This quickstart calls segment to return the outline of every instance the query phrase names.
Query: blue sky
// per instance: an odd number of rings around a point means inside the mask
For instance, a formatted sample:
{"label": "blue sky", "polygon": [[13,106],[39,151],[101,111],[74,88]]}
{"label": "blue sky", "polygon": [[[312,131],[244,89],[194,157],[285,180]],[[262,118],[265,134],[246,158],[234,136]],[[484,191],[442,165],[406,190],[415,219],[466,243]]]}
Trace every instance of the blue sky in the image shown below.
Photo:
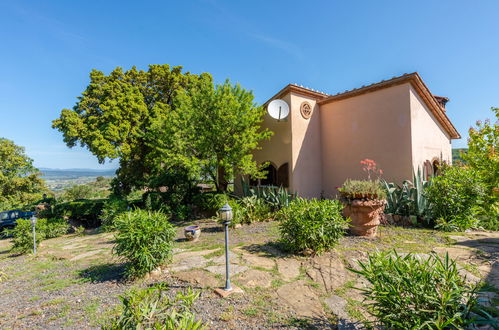
{"label": "blue sky", "polygon": [[88,73],[94,68],[108,72],[117,66],[128,68],[134,65],[146,70],[148,64],[183,65],[185,69],[194,73],[210,72],[219,83],[228,78],[254,91],[257,102],[263,102],[288,83],[297,83],[330,93],[340,92],[409,72],[418,71],[434,94],[450,97],[447,113],[464,138],[453,143],[455,147],[465,147],[468,128],[477,120],[491,117],[490,106],[499,106],[499,25],[497,21],[499,0],[468,1],[448,0],[433,1],[219,1],[213,0],[191,1],[0,1],[0,136],[11,139],[23,146],[39,167],[66,168],[115,168],[117,163],[99,165],[94,156],[83,148],[68,149],[63,142],[61,134],[51,128],[51,121],[57,118],[62,108],[71,108],[88,83]]}

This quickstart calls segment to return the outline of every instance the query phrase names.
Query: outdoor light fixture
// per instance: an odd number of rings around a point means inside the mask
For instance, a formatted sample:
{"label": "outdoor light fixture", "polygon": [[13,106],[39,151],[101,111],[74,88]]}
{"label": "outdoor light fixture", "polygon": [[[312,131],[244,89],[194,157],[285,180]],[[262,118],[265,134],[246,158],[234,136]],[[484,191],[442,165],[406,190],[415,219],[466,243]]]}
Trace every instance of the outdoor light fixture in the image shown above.
{"label": "outdoor light fixture", "polygon": [[232,289],[230,281],[229,257],[228,238],[228,227],[232,221],[233,215],[232,209],[228,203],[226,203],[223,207],[219,209],[219,215],[225,228],[225,243],[226,265],[226,284],[224,289],[223,290],[227,291],[231,291]]}
{"label": "outdoor light fixture", "polygon": [[37,219],[35,215],[34,215],[30,218],[31,226],[32,224],[33,236],[33,252],[35,256],[36,254],[36,231],[35,226],[36,228]]}

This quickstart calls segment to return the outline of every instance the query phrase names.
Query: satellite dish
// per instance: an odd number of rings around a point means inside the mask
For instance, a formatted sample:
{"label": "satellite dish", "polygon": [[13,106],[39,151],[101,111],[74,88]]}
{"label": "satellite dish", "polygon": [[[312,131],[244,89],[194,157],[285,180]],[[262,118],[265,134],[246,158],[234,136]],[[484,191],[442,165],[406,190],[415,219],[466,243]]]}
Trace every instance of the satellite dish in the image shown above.
{"label": "satellite dish", "polygon": [[269,115],[273,118],[279,120],[285,119],[289,114],[289,108],[288,104],[284,101],[279,99],[277,99],[270,102],[267,110]]}

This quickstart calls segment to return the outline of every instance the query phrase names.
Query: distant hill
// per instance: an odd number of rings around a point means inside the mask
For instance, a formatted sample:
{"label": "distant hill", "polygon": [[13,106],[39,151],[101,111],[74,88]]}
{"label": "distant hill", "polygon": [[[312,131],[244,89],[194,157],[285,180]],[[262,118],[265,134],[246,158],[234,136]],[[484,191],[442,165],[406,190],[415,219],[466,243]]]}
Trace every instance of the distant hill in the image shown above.
{"label": "distant hill", "polygon": [[114,177],[116,171],[115,169],[107,170],[85,169],[59,169],[43,168],[39,168],[40,172],[43,173],[43,178],[46,179],[64,178],[67,179],[85,177],[96,177],[100,176],[107,177]]}
{"label": "distant hill", "polygon": [[453,163],[460,162],[465,163],[461,157],[461,153],[466,153],[468,149],[466,148],[453,148],[452,151]]}

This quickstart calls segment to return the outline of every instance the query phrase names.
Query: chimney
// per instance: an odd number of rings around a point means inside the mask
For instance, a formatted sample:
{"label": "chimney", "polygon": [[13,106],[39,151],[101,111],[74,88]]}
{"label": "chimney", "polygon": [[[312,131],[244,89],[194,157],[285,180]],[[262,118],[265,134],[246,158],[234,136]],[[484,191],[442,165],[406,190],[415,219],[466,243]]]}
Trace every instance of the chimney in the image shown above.
{"label": "chimney", "polygon": [[444,111],[446,111],[446,103],[449,102],[449,98],[435,95],[432,96],[434,96],[436,100]]}

